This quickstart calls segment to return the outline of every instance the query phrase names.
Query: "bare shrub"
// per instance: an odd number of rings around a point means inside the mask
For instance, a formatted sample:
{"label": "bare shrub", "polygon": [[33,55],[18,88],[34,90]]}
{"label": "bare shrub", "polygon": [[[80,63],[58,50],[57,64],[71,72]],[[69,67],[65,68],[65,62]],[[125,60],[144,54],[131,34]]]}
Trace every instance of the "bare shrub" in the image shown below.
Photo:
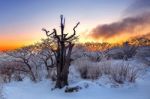
{"label": "bare shrub", "polygon": [[111,70],[111,62],[109,61],[103,61],[98,63],[97,62],[97,66],[98,66],[101,73],[101,74],[105,75],[110,74]]}
{"label": "bare shrub", "polygon": [[[98,66],[92,67],[91,65],[88,69],[87,78],[90,79],[94,79],[92,80],[97,79],[98,79],[98,77],[102,74]],[[95,65],[96,65],[96,64],[95,63]]]}
{"label": "bare shrub", "polygon": [[138,46],[137,48],[137,46],[129,45],[129,42],[125,42],[123,45],[123,49],[124,59],[127,60],[129,59],[127,58],[131,58],[136,54]]}
{"label": "bare shrub", "polygon": [[121,52],[117,52],[114,54],[108,54],[108,58],[109,57],[113,59],[123,59],[124,58],[124,54]]}
{"label": "bare shrub", "polygon": [[96,51],[98,52],[91,52],[85,53],[85,57],[86,55],[91,61],[96,62],[97,62],[101,61],[104,56],[104,54],[100,52]]}
{"label": "bare shrub", "polygon": [[117,47],[112,48],[107,51],[107,53],[106,53],[109,58],[114,59],[123,59],[124,56],[123,51],[120,47],[117,46]]}
{"label": "bare shrub", "polygon": [[105,61],[99,62],[95,63],[97,62],[92,62],[88,60],[78,60],[75,65],[77,70],[80,74],[81,78],[86,79],[96,79],[102,75],[108,75],[112,80],[113,81],[117,83],[122,84],[125,82],[135,82],[136,78],[137,78],[138,70],[132,66],[128,66],[130,65],[126,63],[110,64],[114,61]]}
{"label": "bare shrub", "polygon": [[127,81],[127,82],[131,82],[132,83],[133,81],[134,83],[137,77],[137,71],[138,73],[137,69],[134,68],[129,66],[129,64],[117,64],[117,66],[112,67],[111,70],[110,74],[113,80],[118,83],[121,84],[122,84]]}
{"label": "bare shrub", "polygon": [[128,60],[128,59],[133,57],[133,55],[134,57],[137,52],[138,46],[131,45],[127,42],[125,42],[122,47],[120,46],[115,47],[110,49],[107,54],[108,56],[109,57],[115,59],[121,59]]}
{"label": "bare shrub", "polygon": [[98,62],[102,61],[109,60],[109,56],[107,52],[109,51],[108,49],[108,51],[104,51],[100,52],[101,51],[89,52],[85,52],[83,57],[87,57],[90,61],[94,62]]}
{"label": "bare shrub", "polygon": [[81,78],[86,79],[87,79],[88,68],[90,64],[87,63],[87,61],[81,62],[83,61],[78,61],[78,63],[76,63],[76,69],[79,71]]}
{"label": "bare shrub", "polygon": [[0,68],[0,72],[1,78],[3,81],[3,82],[7,82],[5,83],[12,81],[10,80],[22,81],[23,77],[22,75],[25,74],[29,73],[28,72],[28,70],[24,68],[23,69],[24,65],[22,63],[12,62],[5,62],[1,64]]}
{"label": "bare shrub", "polygon": [[148,46],[142,46],[144,47],[139,47],[138,51],[137,49],[137,54],[135,55],[137,59],[148,66],[150,66],[150,47]]}
{"label": "bare shrub", "polygon": [[81,78],[86,79],[97,79],[101,73],[99,68],[96,63],[92,62],[88,60],[79,60],[81,61],[78,60],[76,64],[76,68],[78,72],[79,71]]}

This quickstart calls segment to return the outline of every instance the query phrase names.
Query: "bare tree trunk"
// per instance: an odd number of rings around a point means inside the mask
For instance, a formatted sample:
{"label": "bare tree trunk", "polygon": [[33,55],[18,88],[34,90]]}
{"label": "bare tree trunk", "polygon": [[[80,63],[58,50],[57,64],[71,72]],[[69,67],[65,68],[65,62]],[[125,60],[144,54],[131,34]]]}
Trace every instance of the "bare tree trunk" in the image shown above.
{"label": "bare tree trunk", "polygon": [[79,24],[79,21],[73,29],[74,33],[71,35],[67,37],[68,33],[66,34],[64,34],[65,20],[61,14],[61,21],[60,26],[61,24],[60,28],[61,26],[61,35],[58,35],[56,29],[53,29],[53,32],[51,34],[47,34],[50,32],[45,29],[42,30],[45,31],[47,36],[52,38],[53,39],[57,41],[57,46],[56,55],[55,59],[56,57],[57,75],[57,79],[55,87],[58,88],[62,88],[67,85],[68,85],[68,80],[69,68],[71,60],[70,56],[71,58],[71,55],[72,49],[74,45],[73,43],[72,45],[72,41],[78,37],[74,36],[76,35],[76,31],[75,30]]}
{"label": "bare tree trunk", "polygon": [[27,63],[25,61],[25,63],[27,66],[28,67],[31,78],[34,82],[36,82],[36,78],[32,70],[31,66]]}

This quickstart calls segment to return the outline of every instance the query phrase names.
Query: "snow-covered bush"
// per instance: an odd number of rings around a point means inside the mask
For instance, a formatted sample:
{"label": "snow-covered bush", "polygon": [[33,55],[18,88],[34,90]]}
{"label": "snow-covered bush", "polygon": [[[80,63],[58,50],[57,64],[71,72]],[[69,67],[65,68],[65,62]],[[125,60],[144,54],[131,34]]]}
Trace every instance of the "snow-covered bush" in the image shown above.
{"label": "snow-covered bush", "polygon": [[96,51],[97,52],[88,52],[84,53],[84,56],[88,57],[90,60],[90,61],[97,62],[101,61],[104,57],[104,54],[100,52]]}
{"label": "snow-covered bush", "polygon": [[137,52],[138,47],[137,46],[129,45],[128,42],[125,42],[122,47],[120,46],[115,47],[110,49],[107,53],[107,55],[109,58],[116,59],[121,59],[128,60],[128,59],[133,57],[133,55],[134,57]]}
{"label": "snow-covered bush", "polygon": [[113,80],[118,83],[121,84],[123,84],[125,82],[131,82],[132,83],[133,81],[134,83],[137,77],[137,73],[138,73],[137,69],[136,69],[133,67],[129,66],[129,64],[125,64],[121,63],[123,64],[116,64],[116,66],[113,66],[111,69],[110,75],[111,75],[112,80]]}
{"label": "snow-covered bush", "polygon": [[111,70],[111,61],[102,61],[98,63],[97,64],[98,68],[99,66],[99,70],[103,76],[104,75],[110,74]]}
{"label": "snow-covered bush", "polygon": [[143,47],[145,46],[141,47],[138,48],[140,49],[138,49],[136,54],[135,57],[139,60],[141,60],[139,61],[147,65],[148,66],[150,66],[150,47],[148,46]]}
{"label": "snow-covered bush", "polygon": [[124,56],[123,51],[120,47],[115,47],[110,49],[109,49],[106,54],[107,57],[113,59],[123,59]]}
{"label": "snow-covered bush", "polygon": [[123,45],[123,49],[122,47],[123,51],[125,61],[126,60],[128,60],[128,58],[131,58],[136,54],[137,50],[138,47],[133,45],[129,45],[129,42],[125,42]]}
{"label": "snow-covered bush", "polygon": [[75,63],[77,71],[80,73],[81,78],[86,79],[97,79],[101,73],[100,72],[99,68],[96,64],[96,63],[89,61],[91,60],[86,59],[84,60],[79,60]]}
{"label": "snow-covered bush", "polygon": [[23,75],[29,74],[28,73],[28,72],[26,68],[23,67],[25,66],[21,63],[15,62],[3,62],[2,64],[1,62],[0,71],[0,76],[4,83],[5,82],[9,82],[13,80],[17,81],[21,81],[23,79]]}
{"label": "snow-covered bush", "polygon": [[120,62],[116,64],[112,64],[116,61],[111,60],[113,61],[104,60],[106,61],[97,62],[93,62],[85,58],[84,60],[80,59],[81,60],[77,60],[77,62],[75,64],[77,70],[80,74],[81,78],[86,79],[96,79],[102,75],[108,75],[110,79],[114,82],[121,84],[123,84],[125,82],[135,82],[136,78],[137,78],[138,70],[134,67],[129,65],[128,63]]}

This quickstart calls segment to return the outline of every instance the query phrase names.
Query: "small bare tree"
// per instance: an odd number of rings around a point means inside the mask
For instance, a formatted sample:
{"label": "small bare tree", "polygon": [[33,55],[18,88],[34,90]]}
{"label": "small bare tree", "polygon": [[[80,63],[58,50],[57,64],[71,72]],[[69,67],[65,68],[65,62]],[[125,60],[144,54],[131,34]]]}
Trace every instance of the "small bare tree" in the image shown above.
{"label": "small bare tree", "polygon": [[25,47],[18,49],[12,51],[6,52],[6,54],[14,58],[15,58],[15,62],[21,63],[24,64],[24,67],[21,67],[25,69],[24,70],[28,71],[29,75],[30,75],[32,80],[35,81],[36,81],[36,78],[33,70],[33,66],[34,62],[32,61],[34,54],[32,53],[33,49],[32,50],[33,46],[28,46],[26,47]]}
{"label": "small bare tree", "polygon": [[77,39],[76,32],[76,30],[75,30],[79,24],[79,22],[74,26],[73,30],[73,34],[69,36],[68,37],[68,33],[64,33],[65,23],[65,18],[64,20],[63,15],[60,16],[61,21],[60,24],[61,32],[60,36],[57,32],[56,29],[53,29],[53,32],[51,33],[45,29],[41,29],[46,32],[47,37],[48,37],[55,41],[56,43],[56,47],[54,52],[56,61],[57,73],[57,77],[56,86],[54,87],[58,88],[62,88],[67,85],[68,85],[68,78],[69,68],[71,61],[71,57],[72,49],[74,45],[73,41],[76,39]]}
{"label": "small bare tree", "polygon": [[[54,57],[55,57],[54,53],[55,51],[53,45],[54,47],[53,41],[50,39],[42,39],[42,43],[39,43],[38,46],[40,50],[39,52],[38,50],[38,56],[43,63],[46,69],[47,73],[47,78],[52,78],[52,80],[56,80],[56,75],[55,70],[56,66],[56,61]],[[55,74],[52,74],[52,72],[55,73]]]}
{"label": "small bare tree", "polygon": [[5,83],[10,82],[13,80],[22,81],[22,78],[24,78],[20,75],[25,74],[28,72],[28,71],[23,68],[25,65],[24,64],[12,61],[5,61],[7,62],[2,62],[0,66],[0,74],[3,81],[3,82],[7,82]]}

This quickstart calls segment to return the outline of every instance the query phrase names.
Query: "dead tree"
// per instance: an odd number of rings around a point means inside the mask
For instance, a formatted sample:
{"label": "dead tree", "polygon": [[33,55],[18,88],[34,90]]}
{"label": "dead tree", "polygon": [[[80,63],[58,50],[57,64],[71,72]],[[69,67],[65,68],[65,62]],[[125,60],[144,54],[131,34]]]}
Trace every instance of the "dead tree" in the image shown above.
{"label": "dead tree", "polygon": [[73,29],[73,33],[72,35],[68,35],[68,33],[64,33],[65,23],[65,18],[64,20],[63,15],[61,15],[60,18],[61,20],[60,25],[61,31],[60,36],[57,32],[56,29],[53,29],[53,32],[51,33],[45,29],[41,29],[46,32],[47,37],[48,37],[54,40],[55,42],[56,40],[56,46],[57,46],[54,52],[56,61],[57,73],[57,79],[56,83],[55,88],[62,88],[67,85],[68,85],[68,80],[69,68],[71,61],[71,57],[72,49],[74,45],[73,41],[76,39],[77,39],[76,33],[76,29],[79,24],[79,22],[75,25]]}

